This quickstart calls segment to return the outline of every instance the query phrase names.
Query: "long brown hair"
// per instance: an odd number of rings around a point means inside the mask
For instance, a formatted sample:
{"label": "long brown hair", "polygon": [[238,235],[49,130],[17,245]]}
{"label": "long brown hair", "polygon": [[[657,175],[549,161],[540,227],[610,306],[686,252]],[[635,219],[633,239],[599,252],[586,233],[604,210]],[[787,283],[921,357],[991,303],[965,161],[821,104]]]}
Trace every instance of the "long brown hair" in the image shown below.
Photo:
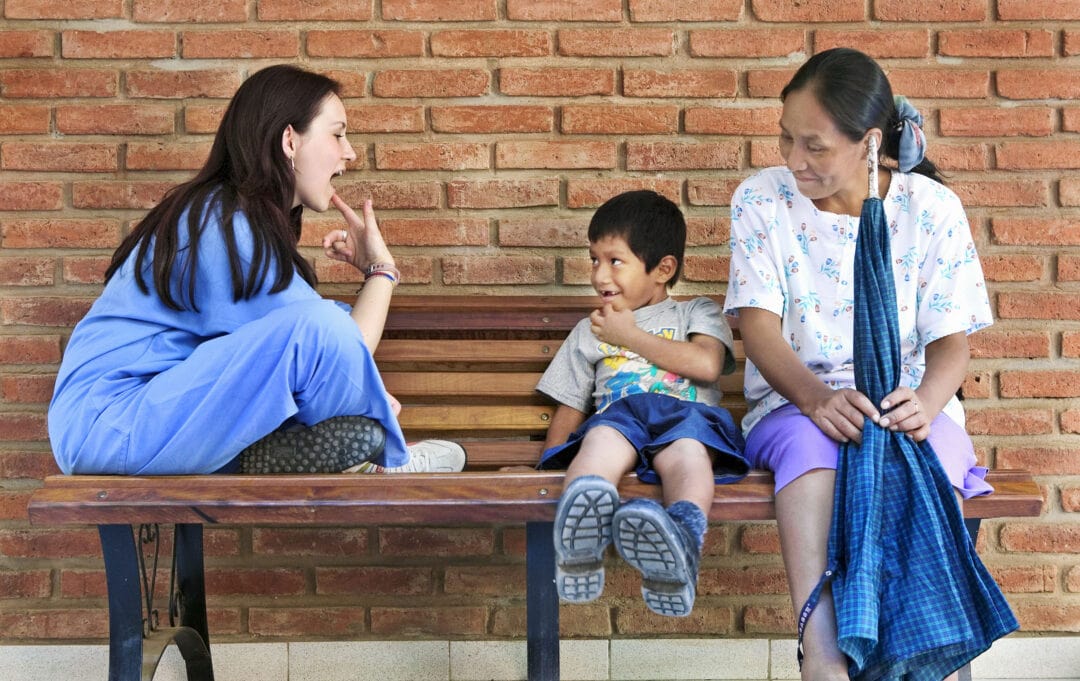
{"label": "long brown hair", "polygon": [[[281,145],[282,134],[290,124],[298,133],[304,133],[318,114],[327,95],[340,93],[340,85],[330,78],[288,65],[277,65],[257,71],[240,86],[227,107],[205,164],[193,179],[171,189],[120,244],[105,274],[108,282],[134,251],[136,284],[143,293],[150,294],[143,272],[152,247],[153,287],[165,305],[175,310],[197,310],[195,292],[201,234],[211,216],[220,210],[222,236],[227,249],[234,300],[248,299],[261,289],[272,266],[277,272],[270,292],[282,291],[291,283],[295,270],[313,287],[317,279],[313,268],[298,250],[303,206],[292,208],[295,189],[295,177]],[[250,224],[254,244],[251,263],[246,272],[238,252],[232,218],[241,210]],[[183,263],[178,263],[179,244],[187,241]],[[181,229],[186,229],[186,239],[180,239]]]}

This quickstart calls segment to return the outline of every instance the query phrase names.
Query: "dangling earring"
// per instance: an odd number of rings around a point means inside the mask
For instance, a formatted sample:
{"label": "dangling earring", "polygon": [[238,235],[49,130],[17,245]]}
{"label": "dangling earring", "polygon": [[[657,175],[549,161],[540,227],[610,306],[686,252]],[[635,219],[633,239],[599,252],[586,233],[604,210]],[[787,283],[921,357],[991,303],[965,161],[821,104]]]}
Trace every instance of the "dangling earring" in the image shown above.
{"label": "dangling earring", "polygon": [[879,198],[878,161],[878,143],[876,137],[871,135],[868,141],[868,156],[867,160],[868,174],[868,198]]}
{"label": "dangling earring", "polygon": [[295,171],[295,161],[294,157],[289,157],[291,169],[294,173]]}

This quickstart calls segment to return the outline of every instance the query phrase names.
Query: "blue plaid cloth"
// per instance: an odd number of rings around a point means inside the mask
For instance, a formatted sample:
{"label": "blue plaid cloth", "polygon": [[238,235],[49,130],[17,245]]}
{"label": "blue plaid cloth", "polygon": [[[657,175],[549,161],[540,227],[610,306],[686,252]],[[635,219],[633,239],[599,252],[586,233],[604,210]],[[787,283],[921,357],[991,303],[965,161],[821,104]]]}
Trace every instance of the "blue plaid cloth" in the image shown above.
{"label": "blue plaid cloth", "polygon": [[[861,445],[847,444],[840,449],[826,575],[800,615],[800,632],[825,582],[831,582],[836,611],[839,647],[848,657],[850,679],[939,681],[989,648],[992,642],[1019,627],[1001,592],[977,556],[947,475],[930,445],[887,430],[866,419]],[[877,405],[899,382],[900,363],[896,301],[886,220],[880,199],[872,198],[864,202],[856,250],[854,354],[856,387]]]}

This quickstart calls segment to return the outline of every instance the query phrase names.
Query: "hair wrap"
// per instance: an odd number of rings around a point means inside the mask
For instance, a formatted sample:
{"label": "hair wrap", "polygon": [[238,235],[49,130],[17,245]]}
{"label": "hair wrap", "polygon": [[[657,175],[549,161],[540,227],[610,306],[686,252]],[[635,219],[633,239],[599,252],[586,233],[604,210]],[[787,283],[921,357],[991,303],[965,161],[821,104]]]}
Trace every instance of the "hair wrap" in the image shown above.
{"label": "hair wrap", "polygon": [[924,159],[926,151],[926,139],[921,127],[923,123],[923,118],[916,108],[903,96],[895,96],[894,101],[897,113],[897,129],[899,133],[897,158],[899,169],[903,172],[909,172],[919,164]]}

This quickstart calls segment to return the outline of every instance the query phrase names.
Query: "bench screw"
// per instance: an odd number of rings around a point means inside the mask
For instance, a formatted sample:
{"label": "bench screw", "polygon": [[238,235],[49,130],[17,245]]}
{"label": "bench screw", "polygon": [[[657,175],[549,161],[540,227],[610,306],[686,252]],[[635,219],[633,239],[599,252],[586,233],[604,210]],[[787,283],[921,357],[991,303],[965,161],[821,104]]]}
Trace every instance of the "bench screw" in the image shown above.
{"label": "bench screw", "polygon": [[541,488],[539,491],[539,495],[542,496],[547,496],[548,492],[549,491],[545,488]]}
{"label": "bench screw", "polygon": [[98,495],[97,493],[97,498],[102,499],[106,498],[108,496],[108,492],[106,491],[99,491]]}
{"label": "bench screw", "polygon": [[541,420],[546,422],[550,420],[550,415],[546,413],[544,413],[540,415]]}

